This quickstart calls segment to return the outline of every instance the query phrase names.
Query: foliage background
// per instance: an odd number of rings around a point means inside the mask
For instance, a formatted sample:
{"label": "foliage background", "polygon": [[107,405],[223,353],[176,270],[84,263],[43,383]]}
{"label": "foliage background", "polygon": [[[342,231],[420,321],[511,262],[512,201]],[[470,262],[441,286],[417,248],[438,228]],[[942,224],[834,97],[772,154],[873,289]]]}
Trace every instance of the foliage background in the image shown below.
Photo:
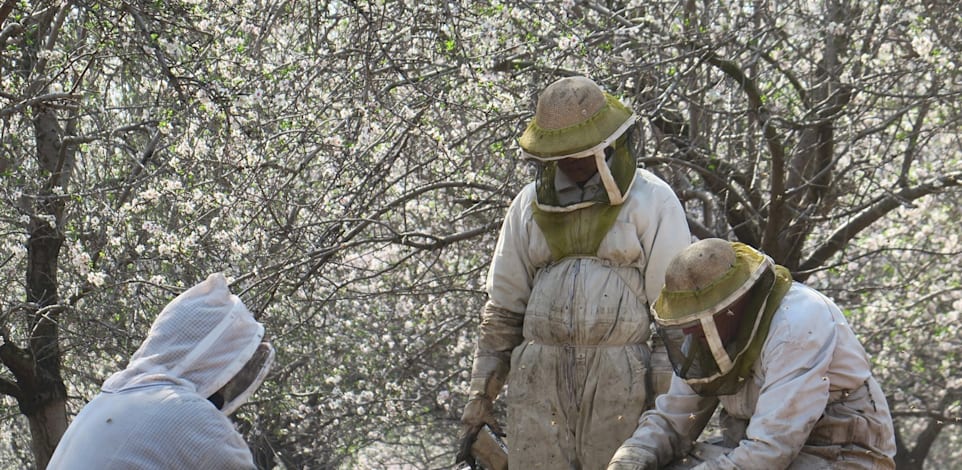
{"label": "foliage background", "polygon": [[[0,8],[0,232],[1,332],[0,468],[31,468],[43,460],[39,423],[21,413],[30,402],[75,414],[140,343],[154,316],[171,297],[214,271],[223,271],[269,331],[278,350],[278,363],[268,382],[235,417],[263,468],[450,468],[491,250],[504,209],[530,175],[516,156],[516,138],[530,118],[538,91],[561,75],[587,74],[647,117],[641,161],[672,184],[688,209],[693,234],[739,239],[765,250],[803,279],[837,299],[863,341],[887,393],[899,429],[900,467],[949,468],[962,458],[960,343],[960,134],[960,7],[950,0],[693,1],[268,1],[75,1],[5,0]],[[24,356],[47,373],[34,389],[16,359]],[[37,273],[54,273],[47,295],[34,296]]]}

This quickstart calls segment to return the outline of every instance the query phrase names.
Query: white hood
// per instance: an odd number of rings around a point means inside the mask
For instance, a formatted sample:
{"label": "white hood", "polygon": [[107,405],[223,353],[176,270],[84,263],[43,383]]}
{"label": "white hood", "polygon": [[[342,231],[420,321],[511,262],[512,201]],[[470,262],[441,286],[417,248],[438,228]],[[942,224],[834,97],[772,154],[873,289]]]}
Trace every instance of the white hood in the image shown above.
{"label": "white hood", "polygon": [[110,376],[104,383],[102,389],[106,392],[116,392],[145,385],[160,383],[172,383],[191,388],[204,398],[212,395],[234,377],[254,354],[264,335],[264,329],[238,297],[230,293],[224,274],[217,273],[184,292],[169,303],[157,317],[141,347],[134,353],[125,369]]}

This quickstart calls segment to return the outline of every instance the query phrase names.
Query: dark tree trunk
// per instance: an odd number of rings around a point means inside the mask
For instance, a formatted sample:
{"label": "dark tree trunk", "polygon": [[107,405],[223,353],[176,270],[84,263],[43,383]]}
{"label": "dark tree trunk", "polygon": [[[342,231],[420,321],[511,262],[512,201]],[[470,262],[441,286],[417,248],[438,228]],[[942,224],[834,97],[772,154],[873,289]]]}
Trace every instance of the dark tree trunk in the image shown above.
{"label": "dark tree trunk", "polygon": [[26,300],[31,312],[29,345],[22,357],[32,363],[32,367],[20,370],[16,377],[20,391],[19,406],[22,413],[27,416],[30,425],[33,451],[38,469],[45,468],[67,426],[66,405],[66,390],[61,374],[61,352],[59,342],[59,322],[61,311],[57,280],[59,256],[64,240],[63,230],[65,201],[54,188],[66,186],[72,166],[72,156],[62,144],[63,130],[59,124],[56,112],[51,109],[38,108],[34,124],[38,162],[43,183],[34,208],[35,214],[30,223],[26,280]]}

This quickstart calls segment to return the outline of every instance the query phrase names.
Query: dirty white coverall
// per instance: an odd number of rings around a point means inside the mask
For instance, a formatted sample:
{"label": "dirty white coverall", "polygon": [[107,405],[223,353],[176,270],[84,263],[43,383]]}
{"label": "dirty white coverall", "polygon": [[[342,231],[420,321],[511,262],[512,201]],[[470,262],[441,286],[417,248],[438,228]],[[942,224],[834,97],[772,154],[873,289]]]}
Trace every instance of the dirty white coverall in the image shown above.
{"label": "dirty white coverall", "polygon": [[250,450],[227,416],[207,399],[230,380],[244,365],[263,337],[263,326],[256,321],[240,300],[229,292],[223,275],[216,274],[178,296],[159,314],[145,340],[131,358],[126,369],[111,375],[103,384],[101,393],[85,406],[68,427],[49,463],[48,470],[173,469],[255,469]]}
{"label": "dirty white coverall", "polygon": [[553,261],[547,242],[532,214],[535,184],[526,185],[511,204],[504,221],[487,279],[488,303],[482,321],[478,355],[511,354],[506,397],[510,469],[604,469],[613,453],[634,429],[638,418],[647,405],[646,366],[650,352],[646,343],[650,337],[649,304],[653,303],[664,282],[664,274],[669,260],[691,242],[684,209],[668,185],[648,171],[639,169],[629,194],[614,223],[601,242],[596,257],[569,257]]}
{"label": "dirty white coverall", "polygon": [[857,469],[894,469],[895,444],[893,423],[885,397],[871,373],[866,353],[837,306],[817,291],[796,282],[790,288],[773,316],[769,333],[754,369],[753,379],[733,395],[700,398],[680,377],[674,376],[669,393],[657,397],[656,407],[642,416],[637,429],[625,445],[640,447],[656,457],[660,469],[672,460],[687,455],[720,401],[724,411],[722,425],[727,427],[724,437],[727,447],[734,447],[725,455],[700,463],[695,469],[779,469],[806,470],[836,468]]}

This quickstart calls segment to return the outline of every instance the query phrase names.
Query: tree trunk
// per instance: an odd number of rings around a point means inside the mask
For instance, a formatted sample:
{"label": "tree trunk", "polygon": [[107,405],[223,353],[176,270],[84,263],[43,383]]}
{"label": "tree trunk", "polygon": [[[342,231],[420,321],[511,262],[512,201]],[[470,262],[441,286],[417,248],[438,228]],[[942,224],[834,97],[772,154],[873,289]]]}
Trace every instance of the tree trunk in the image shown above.
{"label": "tree trunk", "polygon": [[65,408],[65,399],[61,396],[59,400],[50,401],[30,415],[28,415],[28,419],[32,437],[32,451],[35,457],[37,469],[45,469],[55,449],[66,429],[67,423]]}
{"label": "tree trunk", "polygon": [[[17,380],[8,390],[17,400],[20,412],[28,418],[32,441],[31,445],[37,469],[44,469],[67,427],[66,404],[66,389],[61,376],[58,323],[61,309],[58,298],[56,278],[58,257],[63,241],[62,232],[42,218],[34,217],[31,223],[28,245],[27,286],[26,303],[30,319],[26,329],[31,333],[28,347],[22,348],[11,343],[6,329],[0,348],[0,359]],[[62,214],[62,205],[38,204],[38,213],[52,215],[49,210]]]}
{"label": "tree trunk", "polygon": [[29,419],[32,441],[32,448],[38,469],[44,469],[67,426],[66,407],[66,389],[61,376],[60,363],[61,357],[58,326],[60,311],[56,280],[58,258],[63,239],[60,230],[39,221],[28,242],[27,302],[38,307],[32,321],[29,354],[33,366],[29,372],[17,378],[21,391],[20,410]]}
{"label": "tree trunk", "polygon": [[32,218],[28,243],[28,261],[26,277],[27,304],[36,308],[30,323],[29,354],[34,363],[32,370],[17,377],[21,392],[19,403],[21,411],[27,416],[30,424],[33,451],[38,469],[44,469],[67,427],[66,406],[66,390],[61,374],[61,352],[59,342],[59,322],[61,311],[57,280],[60,250],[64,242],[63,229],[65,200],[54,188],[66,188],[72,166],[72,154],[64,148],[62,141],[63,133],[56,112],[51,109],[38,108],[34,124],[37,147],[37,157],[41,171],[38,176],[44,180],[35,208],[37,216]]}

